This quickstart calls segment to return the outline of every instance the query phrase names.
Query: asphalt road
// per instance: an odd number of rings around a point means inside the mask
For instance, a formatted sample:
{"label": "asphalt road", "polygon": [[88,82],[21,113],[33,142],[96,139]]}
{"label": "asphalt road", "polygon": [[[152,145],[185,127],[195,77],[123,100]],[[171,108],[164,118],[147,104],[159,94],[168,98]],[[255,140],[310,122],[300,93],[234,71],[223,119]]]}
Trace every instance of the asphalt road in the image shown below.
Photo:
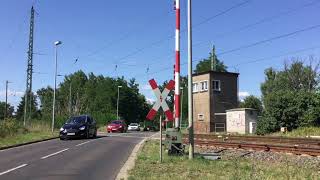
{"label": "asphalt road", "polygon": [[117,133],[111,134],[102,133],[98,138],[94,139],[75,140],[61,141],[57,139],[48,141],[19,147],[0,151],[0,180],[82,180],[86,179],[95,180],[99,180],[114,179],[121,168],[128,158],[135,145],[140,142],[143,138],[148,137],[154,134],[150,132],[130,132],[132,133],[116,134]]}

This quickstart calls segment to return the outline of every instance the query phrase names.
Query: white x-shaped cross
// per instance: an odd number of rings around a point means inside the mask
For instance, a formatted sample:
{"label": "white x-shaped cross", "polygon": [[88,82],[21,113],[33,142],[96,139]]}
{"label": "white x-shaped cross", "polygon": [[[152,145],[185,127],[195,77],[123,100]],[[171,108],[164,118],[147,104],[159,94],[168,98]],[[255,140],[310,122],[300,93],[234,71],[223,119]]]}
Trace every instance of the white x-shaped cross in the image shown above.
{"label": "white x-shaped cross", "polygon": [[158,88],[157,84],[154,79],[151,79],[149,82],[155,95],[157,99],[157,100],[150,111],[147,116],[148,119],[151,120],[154,118],[160,107],[162,107],[163,111],[164,111],[166,116],[167,116],[168,120],[173,120],[173,115],[168,106],[166,99],[171,90],[174,88],[174,81],[171,80],[161,94],[159,87]]}

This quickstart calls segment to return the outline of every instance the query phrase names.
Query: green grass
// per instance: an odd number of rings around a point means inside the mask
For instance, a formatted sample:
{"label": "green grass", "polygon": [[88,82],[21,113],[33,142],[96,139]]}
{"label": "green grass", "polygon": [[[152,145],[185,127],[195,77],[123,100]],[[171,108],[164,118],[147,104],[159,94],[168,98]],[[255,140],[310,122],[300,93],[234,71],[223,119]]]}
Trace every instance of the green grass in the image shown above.
{"label": "green grass", "polygon": [[0,147],[4,147],[18,144],[25,143],[33,141],[41,140],[57,136],[57,135],[56,131],[53,135],[51,132],[47,131],[36,131],[32,132],[28,132],[23,134],[19,134],[12,136],[8,136],[4,138],[0,138]]}
{"label": "green grass", "polygon": [[54,131],[54,133],[51,132],[50,124],[46,122],[42,121],[30,121],[28,122],[26,127],[23,126],[22,123],[13,119],[8,119],[0,122],[0,147],[5,147],[18,144],[25,143],[33,141],[41,140],[58,136],[58,131]]}
{"label": "green grass", "polygon": [[320,136],[320,127],[301,127],[299,128],[294,130],[290,132],[284,133],[279,132],[271,134],[274,135],[280,136],[293,137],[298,137],[315,136]]}
{"label": "green grass", "polygon": [[154,141],[148,141],[140,151],[134,168],[129,173],[129,180],[159,179],[163,180],[170,179],[193,179],[209,180],[214,179],[280,179],[316,179],[320,176],[317,171],[306,167],[305,168],[297,167],[288,164],[257,162],[259,161],[252,161],[244,159],[222,160],[218,160],[214,161],[206,160],[200,157],[197,157],[193,160],[188,160],[187,156],[183,157],[171,157],[164,154],[164,158],[163,163],[159,163],[159,143]]}

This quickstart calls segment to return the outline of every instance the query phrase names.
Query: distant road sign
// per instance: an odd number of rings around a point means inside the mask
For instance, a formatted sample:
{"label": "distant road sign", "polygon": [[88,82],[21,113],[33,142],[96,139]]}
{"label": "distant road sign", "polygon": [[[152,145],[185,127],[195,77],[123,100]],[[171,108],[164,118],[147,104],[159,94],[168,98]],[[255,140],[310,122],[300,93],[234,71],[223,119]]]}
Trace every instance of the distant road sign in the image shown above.
{"label": "distant road sign", "polygon": [[149,84],[150,84],[155,95],[157,99],[153,107],[149,112],[147,116],[148,119],[150,120],[154,119],[154,118],[160,107],[162,107],[163,110],[168,120],[172,121],[174,120],[173,115],[173,114],[170,110],[166,101],[166,99],[170,91],[174,89],[175,82],[172,80],[170,80],[170,81],[165,88],[162,93],[161,93],[157,84],[155,80],[154,79],[150,79],[152,80],[149,80]]}

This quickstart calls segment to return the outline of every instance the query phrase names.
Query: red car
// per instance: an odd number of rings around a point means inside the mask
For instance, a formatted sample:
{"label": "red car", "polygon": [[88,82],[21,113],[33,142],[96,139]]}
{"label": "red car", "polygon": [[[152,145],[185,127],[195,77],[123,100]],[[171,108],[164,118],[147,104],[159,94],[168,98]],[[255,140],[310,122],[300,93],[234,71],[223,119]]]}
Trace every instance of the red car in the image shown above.
{"label": "red car", "polygon": [[116,132],[120,132],[122,133],[127,132],[127,126],[124,120],[115,120],[113,121],[107,125],[107,132],[109,133]]}

